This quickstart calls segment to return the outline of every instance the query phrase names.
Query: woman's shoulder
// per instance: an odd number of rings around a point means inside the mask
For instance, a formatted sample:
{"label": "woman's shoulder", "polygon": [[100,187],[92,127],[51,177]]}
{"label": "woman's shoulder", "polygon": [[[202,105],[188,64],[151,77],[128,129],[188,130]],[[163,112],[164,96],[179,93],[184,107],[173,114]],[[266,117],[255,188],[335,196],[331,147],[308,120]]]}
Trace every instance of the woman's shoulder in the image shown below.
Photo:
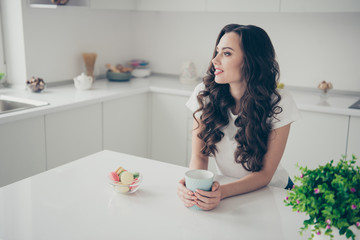
{"label": "woman's shoulder", "polygon": [[205,90],[205,86],[203,82],[201,82],[197,84],[194,89],[194,92],[199,93],[201,91]]}
{"label": "woman's shoulder", "polygon": [[276,105],[280,107],[281,107],[282,111],[275,116],[272,120],[273,128],[274,129],[284,126],[297,120],[301,117],[300,113],[294,100],[290,92],[284,89],[278,89],[278,93],[280,94],[281,98],[280,102]]}
{"label": "woman's shoulder", "polygon": [[[199,105],[197,97],[200,91],[204,90],[205,88],[205,86],[203,82],[202,82],[198,84],[197,84],[194,89],[193,92],[190,97],[186,103],[186,106],[193,112],[195,112],[199,107]],[[200,113],[198,111],[197,116],[198,117],[200,117]]]}
{"label": "woman's shoulder", "polygon": [[280,94],[281,98],[281,99],[278,105],[287,105],[291,104],[289,105],[295,104],[294,100],[291,94],[288,90],[284,89],[277,89],[277,92]]}
{"label": "woman's shoulder", "polygon": [[285,98],[290,97],[291,97],[291,94],[288,90],[284,89],[277,89],[277,91],[280,95],[282,97],[287,97]]}

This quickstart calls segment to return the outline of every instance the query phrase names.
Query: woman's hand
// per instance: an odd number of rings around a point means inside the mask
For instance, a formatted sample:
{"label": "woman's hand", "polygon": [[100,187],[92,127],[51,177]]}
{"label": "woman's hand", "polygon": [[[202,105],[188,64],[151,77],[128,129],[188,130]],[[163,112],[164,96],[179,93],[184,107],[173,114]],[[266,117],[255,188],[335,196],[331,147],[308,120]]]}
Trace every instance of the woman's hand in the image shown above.
{"label": "woman's hand", "polygon": [[196,198],[195,202],[198,207],[204,210],[211,210],[217,207],[219,204],[221,200],[221,188],[219,182],[215,181],[212,186],[212,187],[211,191],[196,190],[194,193]]}
{"label": "woman's hand", "polygon": [[180,199],[184,204],[187,207],[193,207],[191,206],[196,205],[200,208],[204,210],[211,210],[217,207],[221,200],[221,188],[219,182],[216,181],[213,183],[211,191],[196,190],[198,191],[194,192],[193,192],[185,187],[185,180],[184,178],[179,181],[177,192],[177,193]]}
{"label": "woman's hand", "polygon": [[190,190],[186,188],[185,183],[185,178],[182,178],[179,182],[178,186],[177,193],[181,201],[184,203],[185,207],[191,207],[196,204],[195,199],[196,201],[197,197],[195,197],[193,192]]}

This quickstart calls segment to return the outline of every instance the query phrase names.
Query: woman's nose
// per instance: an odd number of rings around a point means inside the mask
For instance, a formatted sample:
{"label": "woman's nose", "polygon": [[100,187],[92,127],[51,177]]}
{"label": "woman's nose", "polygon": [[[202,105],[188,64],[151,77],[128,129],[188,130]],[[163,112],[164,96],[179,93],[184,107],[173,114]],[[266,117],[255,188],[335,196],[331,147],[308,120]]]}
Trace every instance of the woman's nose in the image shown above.
{"label": "woman's nose", "polygon": [[219,56],[215,56],[212,60],[212,64],[214,65],[218,65],[219,62],[218,57]]}

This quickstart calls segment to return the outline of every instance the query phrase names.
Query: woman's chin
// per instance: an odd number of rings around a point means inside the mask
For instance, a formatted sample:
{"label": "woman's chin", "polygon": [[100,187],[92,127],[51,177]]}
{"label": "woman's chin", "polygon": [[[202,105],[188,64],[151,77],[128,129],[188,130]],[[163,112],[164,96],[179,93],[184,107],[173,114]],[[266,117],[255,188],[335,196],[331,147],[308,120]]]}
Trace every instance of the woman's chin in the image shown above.
{"label": "woman's chin", "polygon": [[214,81],[215,79],[215,82],[219,84],[223,84],[227,83],[224,79],[218,76],[215,76]]}

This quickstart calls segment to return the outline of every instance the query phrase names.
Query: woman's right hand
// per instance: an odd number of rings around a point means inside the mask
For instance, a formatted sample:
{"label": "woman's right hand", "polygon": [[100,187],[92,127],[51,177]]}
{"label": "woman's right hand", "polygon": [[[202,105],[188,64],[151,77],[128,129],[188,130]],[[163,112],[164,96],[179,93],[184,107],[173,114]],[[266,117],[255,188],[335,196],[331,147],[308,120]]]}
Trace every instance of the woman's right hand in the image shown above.
{"label": "woman's right hand", "polygon": [[185,178],[183,178],[179,181],[177,191],[178,196],[183,203],[184,203],[185,207],[191,207],[194,205],[196,205],[195,201],[197,198],[192,191],[186,188],[185,183]]}

